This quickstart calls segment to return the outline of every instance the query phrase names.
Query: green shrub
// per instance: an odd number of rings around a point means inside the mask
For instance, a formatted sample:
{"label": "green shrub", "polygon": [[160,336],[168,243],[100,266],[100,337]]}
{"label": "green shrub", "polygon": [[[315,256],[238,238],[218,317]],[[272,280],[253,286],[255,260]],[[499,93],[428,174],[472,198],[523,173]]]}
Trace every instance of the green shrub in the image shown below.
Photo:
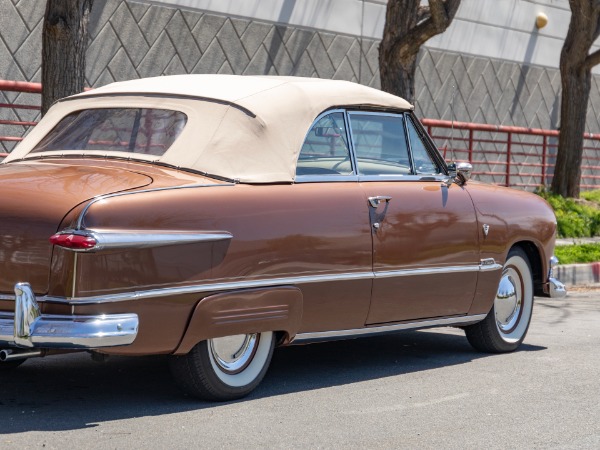
{"label": "green shrub", "polygon": [[600,244],[596,243],[591,243],[589,244],[571,245],[559,246],[555,247],[554,254],[559,260],[560,264],[585,263],[600,261]]}
{"label": "green shrub", "polygon": [[594,190],[592,191],[586,191],[581,193],[581,197],[588,201],[596,203],[600,208],[600,190]]}
{"label": "green shrub", "polygon": [[583,200],[567,198],[552,194],[544,190],[538,190],[536,193],[545,199],[553,208],[557,219],[558,237],[589,237],[600,235],[600,191],[589,191],[582,194]]}

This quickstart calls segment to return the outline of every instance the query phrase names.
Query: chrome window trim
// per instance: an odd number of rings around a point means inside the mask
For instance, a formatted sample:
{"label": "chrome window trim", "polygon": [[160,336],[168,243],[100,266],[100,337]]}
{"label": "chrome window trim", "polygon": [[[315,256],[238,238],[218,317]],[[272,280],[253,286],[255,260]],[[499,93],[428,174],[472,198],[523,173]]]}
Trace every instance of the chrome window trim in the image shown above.
{"label": "chrome window trim", "polygon": [[294,183],[302,184],[303,183],[333,182],[359,182],[359,177],[355,175],[300,175],[296,177]]}
{"label": "chrome window trim", "polygon": [[[427,268],[405,269],[393,271],[368,271],[331,274],[308,275],[302,276],[237,281],[215,282],[176,287],[164,288],[85,297],[73,297],[69,298],[49,296],[38,297],[37,302],[60,303],[75,305],[109,303],[188,294],[267,287],[286,285],[297,285],[313,283],[370,279],[423,275],[434,274],[499,270],[503,267],[499,264],[484,263],[483,259],[480,264],[470,264],[462,266],[431,267]],[[0,300],[14,300],[15,296],[0,295]]]}
{"label": "chrome window trim", "polygon": [[427,175],[421,174],[423,175],[359,175],[358,180],[360,182],[383,182],[388,181],[411,182],[419,181],[422,182],[434,182],[441,183],[449,178],[445,175]]}
{"label": "chrome window trim", "polygon": [[66,229],[56,234],[75,234],[93,238],[97,244],[92,248],[75,249],[64,247],[67,250],[78,252],[87,252],[91,253],[106,250],[130,248],[136,249],[149,248],[172,245],[192,244],[202,242],[209,242],[225,240],[231,240],[234,236],[226,231],[172,231],[150,230],[131,231],[121,230],[106,230],[88,229],[78,230]]}
{"label": "chrome window trim", "polygon": [[369,326],[364,328],[339,330],[319,332],[298,333],[289,344],[302,344],[317,341],[335,340],[360,336],[368,336],[383,333],[390,333],[404,330],[456,325],[467,325],[475,323],[485,319],[486,314],[472,315],[459,316],[428,320],[401,323],[390,325]]}

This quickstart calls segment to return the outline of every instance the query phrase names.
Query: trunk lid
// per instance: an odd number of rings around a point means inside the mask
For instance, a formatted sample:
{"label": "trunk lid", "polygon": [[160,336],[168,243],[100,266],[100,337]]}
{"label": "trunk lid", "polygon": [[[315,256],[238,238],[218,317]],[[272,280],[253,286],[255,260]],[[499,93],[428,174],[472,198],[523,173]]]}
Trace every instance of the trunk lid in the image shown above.
{"label": "trunk lid", "polygon": [[0,293],[11,293],[16,282],[29,282],[36,294],[44,294],[48,289],[52,248],[48,238],[58,231],[63,218],[76,206],[96,196],[143,187],[152,183],[152,179],[148,176],[119,167],[105,167],[89,165],[67,165],[49,161],[38,161],[23,163],[13,163],[0,166]]}

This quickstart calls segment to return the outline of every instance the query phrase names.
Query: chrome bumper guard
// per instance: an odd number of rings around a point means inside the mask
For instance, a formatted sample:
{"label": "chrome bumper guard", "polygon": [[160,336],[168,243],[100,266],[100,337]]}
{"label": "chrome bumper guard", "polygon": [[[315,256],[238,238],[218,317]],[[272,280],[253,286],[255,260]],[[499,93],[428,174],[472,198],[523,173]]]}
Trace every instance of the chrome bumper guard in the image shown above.
{"label": "chrome bumper guard", "polygon": [[567,291],[565,285],[561,282],[555,278],[550,277],[548,281],[549,289],[549,294],[550,298],[563,298],[567,296]]}
{"label": "chrome bumper guard", "polygon": [[0,346],[31,348],[89,349],[127,345],[132,343],[136,339],[138,328],[138,316],[134,314],[95,315],[91,316],[73,315],[42,315],[31,286],[27,283],[16,283],[15,288],[15,314],[0,312]]}
{"label": "chrome bumper guard", "polygon": [[549,265],[550,269],[548,275],[548,294],[550,298],[563,298],[567,296],[567,291],[565,285],[557,279],[553,277],[553,272],[559,262],[559,261],[554,255],[550,258]]}

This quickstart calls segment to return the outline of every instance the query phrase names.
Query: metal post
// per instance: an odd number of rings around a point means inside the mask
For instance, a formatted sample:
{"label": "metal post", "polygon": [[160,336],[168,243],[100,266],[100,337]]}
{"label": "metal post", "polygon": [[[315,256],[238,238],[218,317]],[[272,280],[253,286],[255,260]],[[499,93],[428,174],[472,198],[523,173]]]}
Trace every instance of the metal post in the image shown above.
{"label": "metal post", "polygon": [[512,136],[512,132],[508,132],[507,135],[507,146],[506,173],[505,178],[507,188],[508,187],[510,186],[510,174],[511,164]]}
{"label": "metal post", "polygon": [[473,158],[473,136],[474,132],[473,128],[470,128],[469,131],[469,140],[468,157],[468,161],[472,164]]}
{"label": "metal post", "polygon": [[544,186],[546,185],[545,180],[546,176],[546,172],[547,150],[547,137],[545,134],[543,137],[542,153],[542,157],[541,178],[541,185]]}

